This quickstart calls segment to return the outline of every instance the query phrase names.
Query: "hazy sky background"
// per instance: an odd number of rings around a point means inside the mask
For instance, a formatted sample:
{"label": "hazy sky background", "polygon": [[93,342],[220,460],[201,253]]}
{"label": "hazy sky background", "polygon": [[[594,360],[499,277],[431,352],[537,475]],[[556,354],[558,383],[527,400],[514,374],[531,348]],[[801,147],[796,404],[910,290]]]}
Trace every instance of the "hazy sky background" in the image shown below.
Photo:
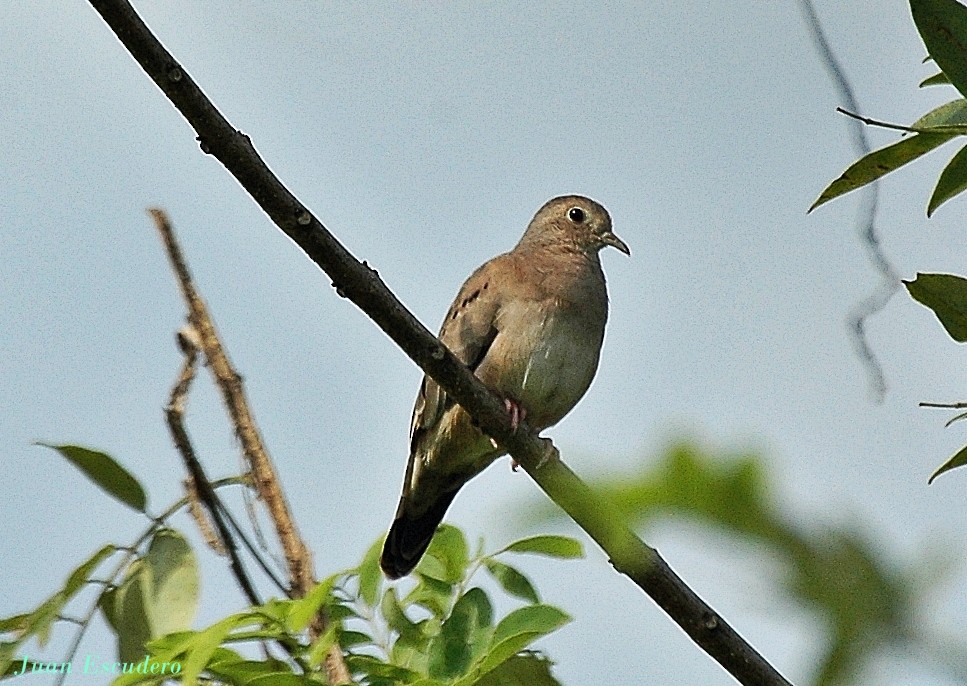
{"label": "hazy sky background", "polygon": [[[855,158],[835,92],[812,49],[797,3],[252,3],[169,1],[136,3],[149,26],[295,194],[433,330],[470,270],[515,243],[534,211],[551,196],[575,191],[602,201],[634,255],[603,254],[613,306],[600,370],[589,394],[551,435],[572,468],[588,477],[634,469],[683,432],[718,450],[756,448],[768,454],[781,499],[804,529],[853,521],[895,556],[912,560],[937,547],[954,555],[963,549],[964,471],[925,485],[930,472],[967,441],[962,423],[945,430],[946,413],[917,408],[919,400],[962,400],[967,379],[963,355],[928,311],[900,291],[867,328],[890,385],[884,404],[874,404],[843,324],[846,314],[878,284],[854,231],[859,195],[806,214],[817,194]],[[173,341],[185,310],[145,207],[168,209],[197,280],[239,371],[321,575],[354,564],[391,521],[406,459],[409,414],[421,372],[271,224],[217,161],[200,153],[192,131],[85,1],[6,3],[0,30],[0,258],[0,433],[6,453],[0,500],[5,529],[0,566],[0,616],[32,609],[102,542],[131,542],[145,524],[33,441],[76,442],[108,450],[144,481],[155,513],[180,496],[183,469],[163,424],[162,410],[182,359]],[[572,612],[576,621],[543,643],[563,683],[731,684],[726,674],[590,546],[584,562],[528,562],[545,600]],[[820,621],[778,597],[774,563],[684,523],[644,532],[676,570],[790,679],[803,683],[820,649]],[[905,123],[955,95],[951,88],[917,90],[917,82],[933,73],[904,1],[816,2],[820,16],[866,115]],[[967,273],[963,196],[925,220],[928,194],[950,151],[944,150],[885,180],[879,218],[884,247],[905,279],[922,270]],[[528,478],[500,462],[465,489],[448,518],[495,548],[518,536],[520,503],[543,499]],[[191,396],[188,428],[212,476],[238,471],[238,448],[207,378]],[[203,551],[203,625],[243,604],[225,563]],[[933,599],[930,624],[963,635],[967,576],[962,566]],[[917,662],[883,658],[868,675],[870,684],[953,684]],[[95,631],[80,652],[110,654],[104,631]],[[895,132],[869,131],[876,146],[894,141]],[[54,639],[62,647],[73,633],[65,626]]]}

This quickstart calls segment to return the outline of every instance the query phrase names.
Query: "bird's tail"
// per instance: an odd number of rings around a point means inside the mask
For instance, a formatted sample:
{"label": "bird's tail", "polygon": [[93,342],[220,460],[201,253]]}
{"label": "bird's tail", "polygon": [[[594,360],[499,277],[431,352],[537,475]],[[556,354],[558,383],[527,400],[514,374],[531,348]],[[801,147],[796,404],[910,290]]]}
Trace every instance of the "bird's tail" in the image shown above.
{"label": "bird's tail", "polygon": [[397,579],[409,574],[422,558],[457,491],[455,490],[439,494],[434,503],[419,515],[412,514],[412,506],[408,506],[406,494],[402,498],[396,515],[385,541],[379,565],[388,578]]}

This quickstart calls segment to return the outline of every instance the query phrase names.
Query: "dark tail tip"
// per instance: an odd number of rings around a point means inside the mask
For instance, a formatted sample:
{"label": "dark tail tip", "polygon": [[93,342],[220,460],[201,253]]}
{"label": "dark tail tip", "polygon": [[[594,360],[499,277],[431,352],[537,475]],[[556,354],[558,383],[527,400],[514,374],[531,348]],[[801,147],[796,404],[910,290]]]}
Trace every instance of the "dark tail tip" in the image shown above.
{"label": "dark tail tip", "polygon": [[405,502],[401,503],[399,510],[386,538],[380,561],[381,568],[388,579],[397,579],[407,575],[415,568],[424,554],[456,493],[452,492],[441,494],[433,505],[421,515],[414,517],[409,514]]}

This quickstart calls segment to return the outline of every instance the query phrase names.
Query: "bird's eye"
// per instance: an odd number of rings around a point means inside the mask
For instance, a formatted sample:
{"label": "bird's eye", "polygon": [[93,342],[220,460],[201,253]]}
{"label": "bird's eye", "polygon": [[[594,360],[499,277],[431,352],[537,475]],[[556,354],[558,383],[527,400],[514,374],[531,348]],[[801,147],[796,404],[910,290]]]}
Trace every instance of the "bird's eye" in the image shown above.
{"label": "bird's eye", "polygon": [[568,212],[568,216],[570,220],[577,224],[581,224],[585,221],[586,217],[584,210],[579,207],[572,207]]}

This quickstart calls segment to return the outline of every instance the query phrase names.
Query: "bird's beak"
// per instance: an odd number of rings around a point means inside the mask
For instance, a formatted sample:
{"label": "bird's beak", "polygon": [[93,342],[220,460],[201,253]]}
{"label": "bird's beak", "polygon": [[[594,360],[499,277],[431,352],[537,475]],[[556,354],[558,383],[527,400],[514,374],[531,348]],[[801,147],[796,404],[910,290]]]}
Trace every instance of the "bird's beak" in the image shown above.
{"label": "bird's beak", "polygon": [[630,256],[631,252],[626,243],[619,238],[612,232],[609,231],[601,235],[601,241],[604,245],[613,247],[625,254]]}

